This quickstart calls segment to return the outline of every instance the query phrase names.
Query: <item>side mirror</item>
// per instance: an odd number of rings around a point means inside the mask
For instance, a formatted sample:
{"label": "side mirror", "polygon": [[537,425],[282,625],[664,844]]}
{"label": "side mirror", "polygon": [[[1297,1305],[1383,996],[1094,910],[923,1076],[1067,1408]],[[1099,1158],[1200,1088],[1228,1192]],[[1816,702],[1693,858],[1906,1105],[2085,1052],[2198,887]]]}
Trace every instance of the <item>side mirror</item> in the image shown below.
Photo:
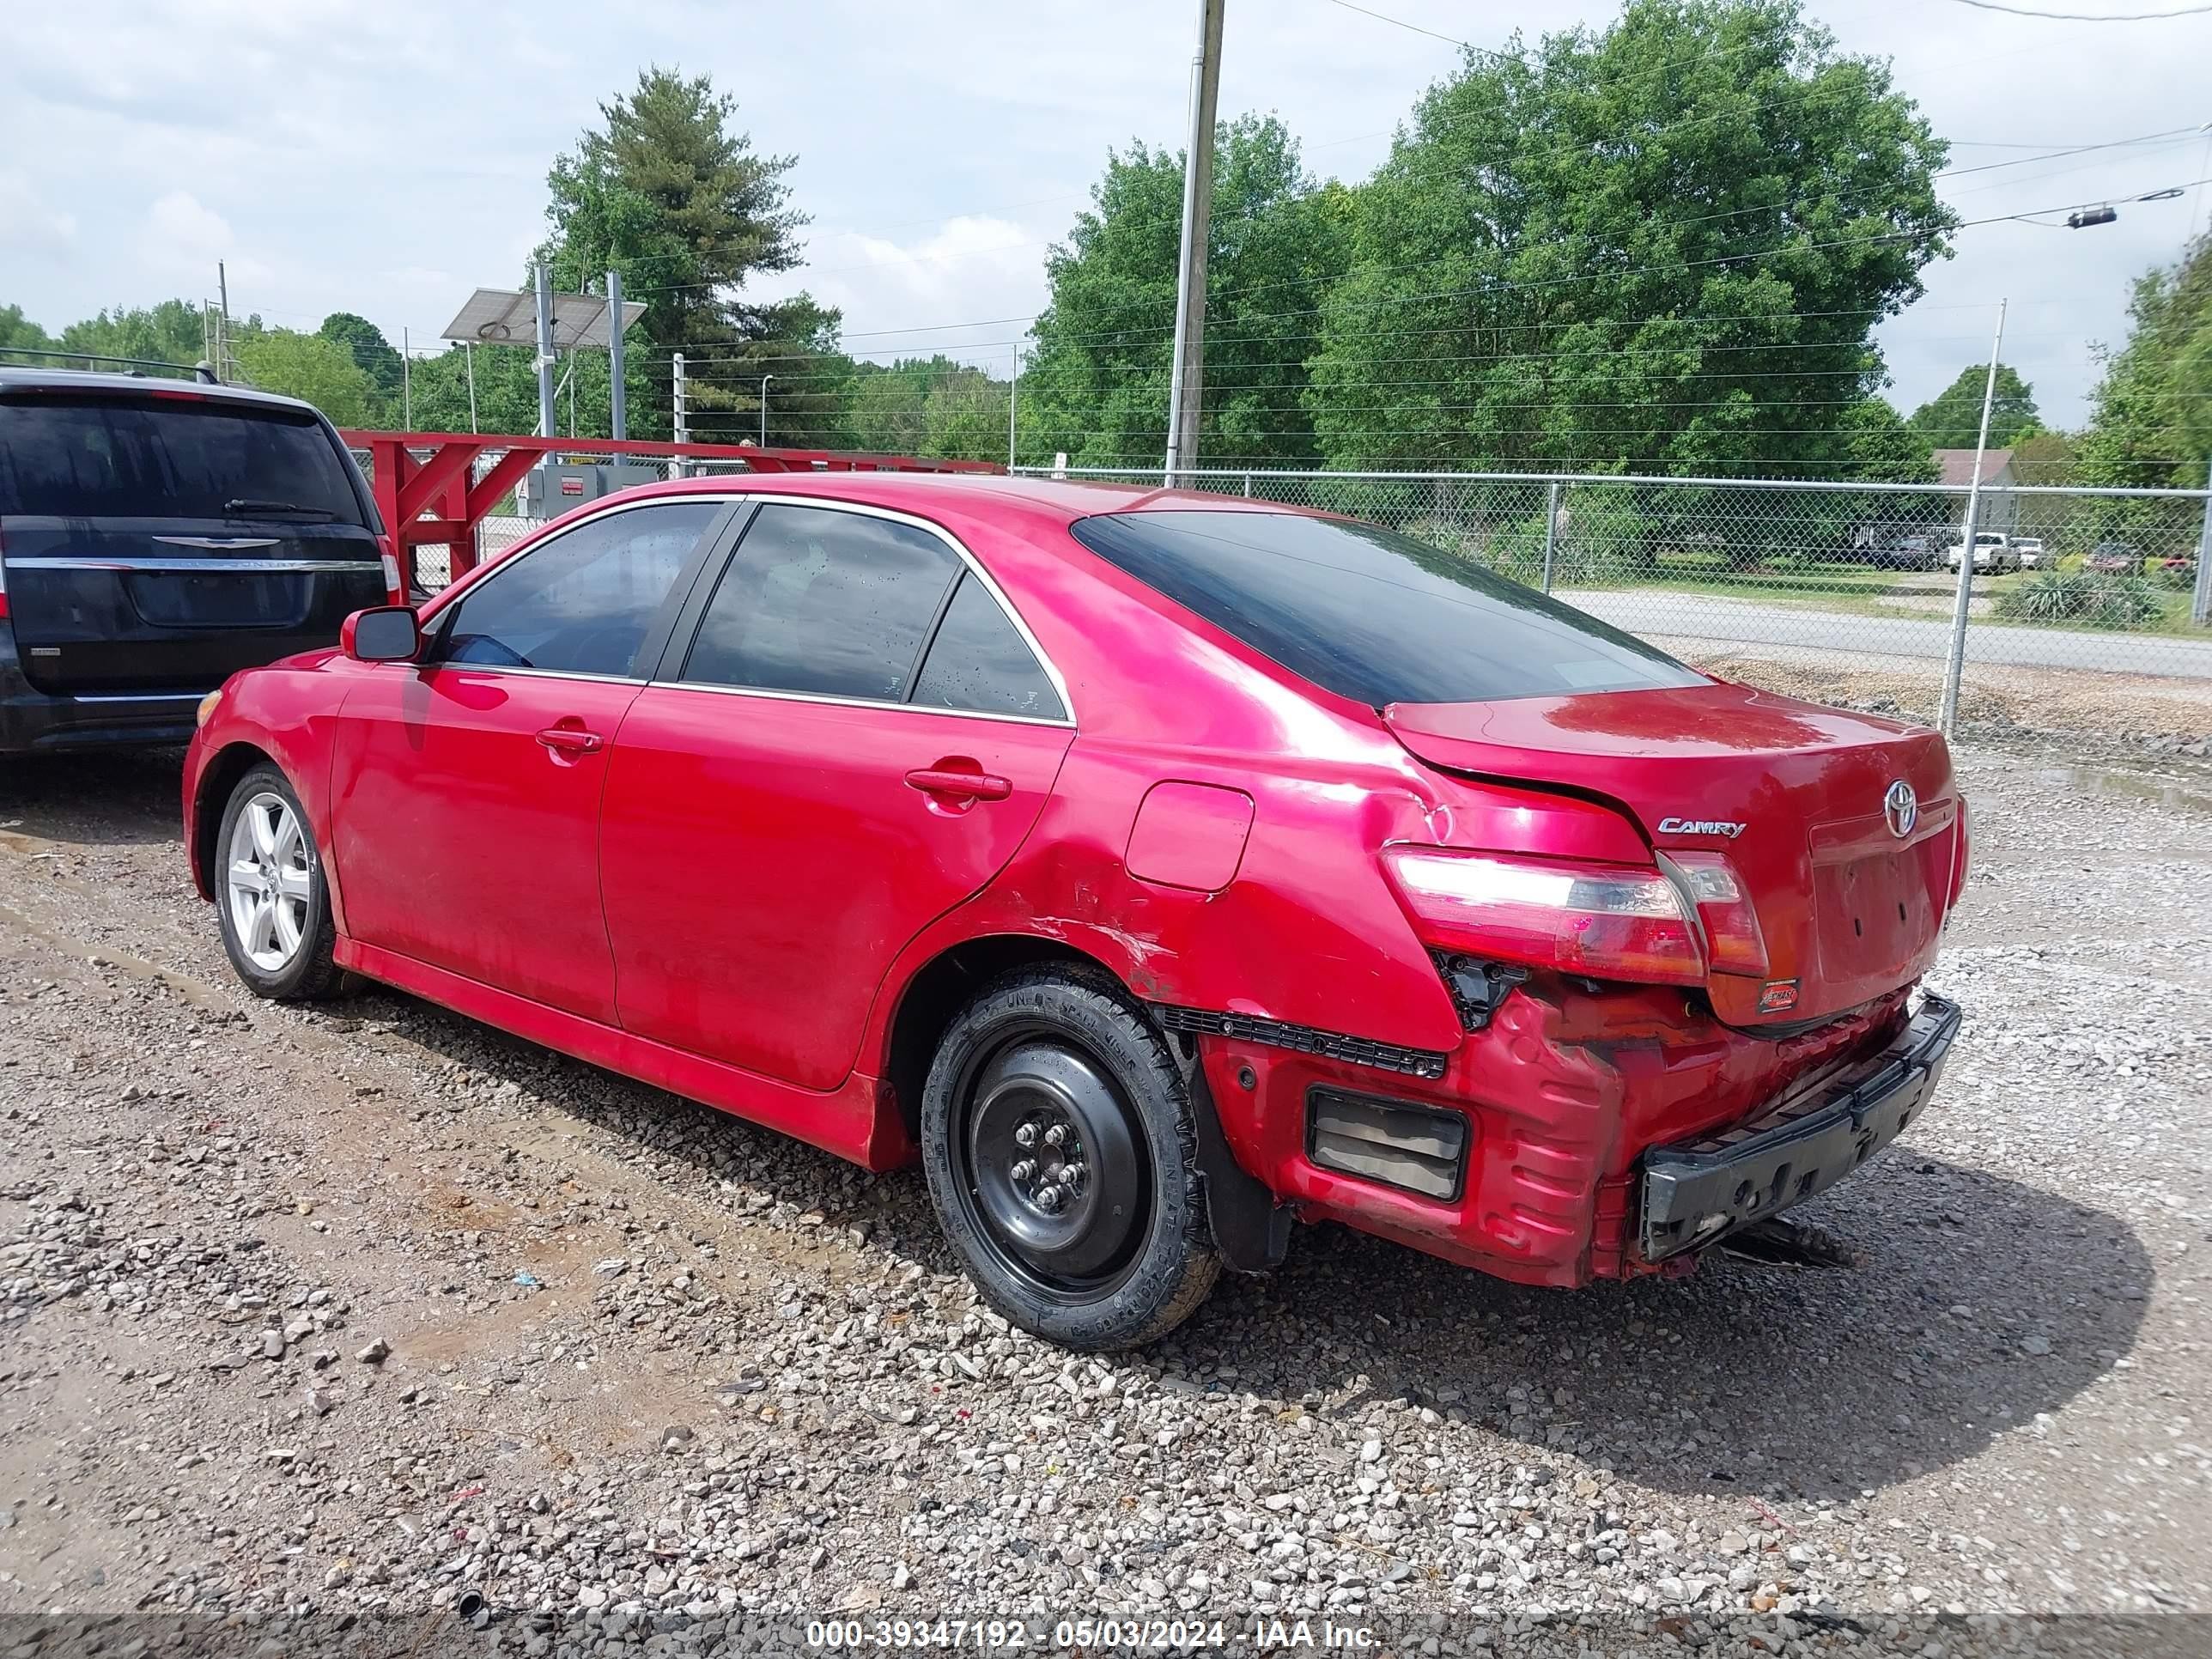
{"label": "side mirror", "polygon": [[346,656],[362,662],[411,661],[418,655],[421,640],[417,613],[407,606],[386,606],[358,611],[347,617],[342,626],[339,643]]}

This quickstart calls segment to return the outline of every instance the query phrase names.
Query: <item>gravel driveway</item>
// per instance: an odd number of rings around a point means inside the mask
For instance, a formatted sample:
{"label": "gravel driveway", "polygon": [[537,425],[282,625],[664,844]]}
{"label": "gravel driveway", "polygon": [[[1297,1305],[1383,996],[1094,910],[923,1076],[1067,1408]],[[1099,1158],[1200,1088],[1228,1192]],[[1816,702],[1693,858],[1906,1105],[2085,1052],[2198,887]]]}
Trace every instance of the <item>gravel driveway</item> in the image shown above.
{"label": "gravel driveway", "polygon": [[1024,1620],[1030,1646],[1128,1650],[1060,1620],[1199,1615],[1234,1648],[1328,1619],[1390,1652],[1657,1651],[2006,1651],[2022,1639],[2203,1653],[2212,1613],[2212,1353],[2203,1301],[2212,1245],[2212,816],[2076,790],[1967,752],[1978,858],[1936,982],[1968,1018],[1936,1109],[1869,1170],[1806,1210],[1863,1254],[1856,1269],[1708,1262],[1694,1277],[1562,1294],[1510,1287],[1343,1231],[1304,1230],[1274,1279],[1236,1280],[1157,1349],[1110,1360],[1070,1357],[1011,1331],[976,1304],[936,1235],[918,1174],[871,1177],[803,1146],[382,991],[307,1013],[252,1001],[234,983],[174,846],[173,757],[0,764],[0,1647],[231,1633],[441,1620],[387,1651],[445,1652],[474,1623],[507,1651],[791,1650],[810,1618]]}

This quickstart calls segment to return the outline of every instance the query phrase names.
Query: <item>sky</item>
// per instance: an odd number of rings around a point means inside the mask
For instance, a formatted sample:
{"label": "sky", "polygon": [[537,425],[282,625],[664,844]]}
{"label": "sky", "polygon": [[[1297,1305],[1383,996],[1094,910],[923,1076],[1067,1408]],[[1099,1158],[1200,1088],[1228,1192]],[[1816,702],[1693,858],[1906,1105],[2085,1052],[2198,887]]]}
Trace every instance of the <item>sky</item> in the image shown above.
{"label": "sky", "polygon": [[[630,0],[619,6],[383,0],[82,0],[15,12],[0,71],[0,297],[53,331],[104,306],[211,296],[223,261],[233,313],[307,330],[334,309],[362,313],[398,343],[434,341],[475,286],[520,286],[529,249],[544,235],[546,167],[647,64],[711,73],[763,152],[793,155],[793,204],[810,215],[807,264],[763,285],[763,299],[802,288],[843,310],[848,349],[879,356],[944,349],[1003,374],[1022,325],[1044,301],[1043,254],[1082,209],[1112,147],[1182,144],[1196,0],[813,0],[807,5]],[[2153,22],[2035,21],[1948,0],[1808,0],[1844,50],[1883,57],[1954,149],[1942,193],[1968,221],[2063,208],[2212,178],[2212,14]],[[2123,339],[2130,283],[2212,221],[2211,185],[2170,201],[2121,204],[2116,223],[2079,231],[2011,221],[1962,228],[1955,257],[1928,269],[1925,297],[1881,330],[1896,404],[1907,412],[1987,355],[1999,298],[2011,301],[2003,358],[2032,382],[2046,422],[2078,425],[2099,373],[2095,345]],[[1380,162],[1416,96],[1459,61],[1452,38],[1491,49],[1616,15],[1600,0],[1361,0],[1395,23],[1328,0],[1228,0],[1219,111],[1279,113],[1315,173],[1357,181]],[[2016,0],[2062,11],[2143,11],[2183,0]],[[2112,148],[2042,161],[2038,153],[2093,143]]]}

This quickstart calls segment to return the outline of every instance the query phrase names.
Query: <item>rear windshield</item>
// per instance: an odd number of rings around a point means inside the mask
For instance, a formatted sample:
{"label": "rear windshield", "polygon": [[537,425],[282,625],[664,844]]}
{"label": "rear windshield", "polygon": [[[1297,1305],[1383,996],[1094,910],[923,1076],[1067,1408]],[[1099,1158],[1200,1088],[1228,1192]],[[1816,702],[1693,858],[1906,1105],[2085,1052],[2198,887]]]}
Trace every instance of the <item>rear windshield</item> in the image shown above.
{"label": "rear windshield", "polygon": [[215,519],[257,516],[256,508],[227,509],[228,502],[280,503],[301,510],[294,519],[362,524],[363,512],[339,453],[320,423],[309,416],[182,399],[93,398],[59,395],[0,398],[0,514],[72,518],[147,517]]}
{"label": "rear windshield", "polygon": [[1379,708],[1393,702],[1460,702],[1617,690],[1684,687],[1705,683],[1703,678],[1656,649],[1585,614],[1412,538],[1367,525],[1287,514],[1195,510],[1103,515],[1078,520],[1072,532],[1089,550],[1295,672],[1330,691]]}

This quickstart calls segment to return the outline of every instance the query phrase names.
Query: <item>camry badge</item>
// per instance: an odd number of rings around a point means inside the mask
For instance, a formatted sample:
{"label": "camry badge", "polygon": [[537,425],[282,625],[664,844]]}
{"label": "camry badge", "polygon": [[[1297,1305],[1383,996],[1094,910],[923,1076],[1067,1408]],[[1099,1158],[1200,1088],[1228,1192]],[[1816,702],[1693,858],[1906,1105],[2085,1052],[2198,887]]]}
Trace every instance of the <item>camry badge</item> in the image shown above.
{"label": "camry badge", "polygon": [[1910,783],[1901,779],[1891,784],[1884,798],[1883,811],[1887,826],[1893,836],[1901,839],[1910,835],[1917,822],[1918,805],[1916,793]]}
{"label": "camry badge", "polygon": [[1745,823],[1735,821],[1704,820],[1669,817],[1661,819],[1657,825],[1657,832],[1663,835],[1717,836],[1732,840],[1741,836],[1747,827]]}

